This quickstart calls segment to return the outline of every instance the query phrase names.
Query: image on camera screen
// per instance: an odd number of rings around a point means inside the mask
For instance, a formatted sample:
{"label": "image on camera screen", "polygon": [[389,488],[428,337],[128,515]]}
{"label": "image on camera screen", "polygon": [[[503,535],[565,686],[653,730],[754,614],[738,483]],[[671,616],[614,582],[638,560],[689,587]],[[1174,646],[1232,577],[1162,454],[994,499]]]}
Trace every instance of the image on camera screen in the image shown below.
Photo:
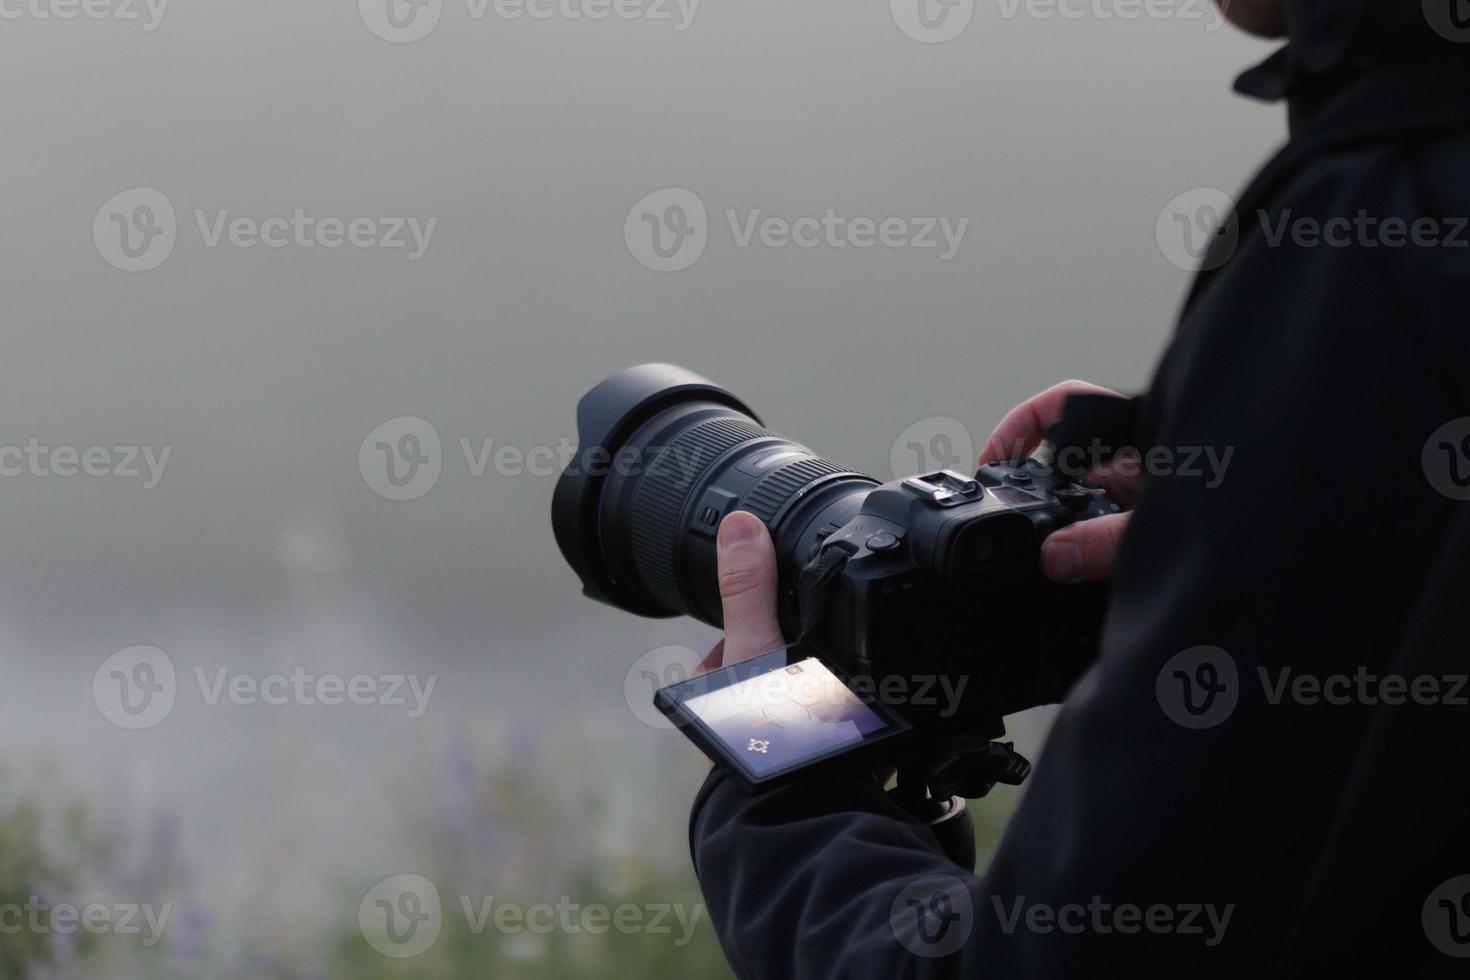
{"label": "image on camera screen", "polygon": [[818,659],[810,658],[689,699],[684,706],[717,738],[731,758],[739,760],[759,777],[834,754],[861,743],[891,727],[889,722],[860,700]]}

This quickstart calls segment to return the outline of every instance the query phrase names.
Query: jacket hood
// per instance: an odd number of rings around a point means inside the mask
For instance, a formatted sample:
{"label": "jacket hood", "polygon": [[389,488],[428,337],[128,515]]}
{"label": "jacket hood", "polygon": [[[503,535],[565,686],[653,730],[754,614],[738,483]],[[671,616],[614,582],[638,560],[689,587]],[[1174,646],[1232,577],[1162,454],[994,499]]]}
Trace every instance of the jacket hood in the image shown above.
{"label": "jacket hood", "polygon": [[1411,49],[1470,41],[1470,4],[1459,0],[1287,0],[1288,44],[1264,63],[1241,76],[1236,88],[1246,94],[1273,100],[1343,80]]}

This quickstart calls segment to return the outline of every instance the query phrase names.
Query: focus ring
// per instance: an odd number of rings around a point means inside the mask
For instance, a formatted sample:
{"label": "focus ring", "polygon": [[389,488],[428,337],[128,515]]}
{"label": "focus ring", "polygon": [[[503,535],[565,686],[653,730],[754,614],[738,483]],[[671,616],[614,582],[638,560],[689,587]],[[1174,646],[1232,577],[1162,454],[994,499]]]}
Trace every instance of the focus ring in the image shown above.
{"label": "focus ring", "polygon": [[825,459],[814,456],[787,464],[766,475],[750,489],[742,501],[742,507],[753,513],[769,526],[792,496],[821,477],[850,471]]}
{"label": "focus ring", "polygon": [[745,419],[726,416],[705,421],[681,433],[655,455],[637,490],[632,508],[631,541],[634,566],[643,584],[661,600],[677,605],[678,588],[673,575],[683,511],[694,488],[715,461],[734,446],[753,440],[775,435]]}

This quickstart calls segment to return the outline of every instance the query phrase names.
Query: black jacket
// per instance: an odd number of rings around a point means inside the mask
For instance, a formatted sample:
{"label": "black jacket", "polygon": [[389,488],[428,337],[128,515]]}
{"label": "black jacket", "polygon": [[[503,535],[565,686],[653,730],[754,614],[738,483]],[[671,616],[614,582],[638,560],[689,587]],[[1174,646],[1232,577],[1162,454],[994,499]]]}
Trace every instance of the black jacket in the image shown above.
{"label": "black jacket", "polygon": [[[950,865],[934,839],[866,780],[833,776],[751,798],[716,773],[700,794],[691,823],[692,852],[713,922],[736,973],[745,978],[1210,976],[1470,976],[1470,926],[1470,829],[1470,709],[1454,679],[1470,672],[1470,506],[1456,496],[1470,477],[1470,430],[1431,437],[1470,409],[1470,48],[1431,30],[1418,0],[1290,0],[1291,45],[1237,83],[1254,96],[1290,99],[1291,142],[1237,199],[1237,237],[1218,240],[1143,403],[1140,446],[1234,448],[1222,485],[1179,476],[1149,476],[1123,544],[1099,660],[1068,696],[1021,805],[983,878]],[[1205,645],[1225,652],[1234,671],[1235,708],[1211,727],[1182,727],[1163,710],[1183,653]],[[1340,705],[1278,691],[1282,667],[1319,680],[1360,674],[1436,678],[1435,706],[1372,704],[1353,688]],[[1301,222],[1362,214],[1381,224],[1338,233],[1330,246],[1296,234]],[[1437,244],[1391,244],[1382,219],[1432,220]]]}

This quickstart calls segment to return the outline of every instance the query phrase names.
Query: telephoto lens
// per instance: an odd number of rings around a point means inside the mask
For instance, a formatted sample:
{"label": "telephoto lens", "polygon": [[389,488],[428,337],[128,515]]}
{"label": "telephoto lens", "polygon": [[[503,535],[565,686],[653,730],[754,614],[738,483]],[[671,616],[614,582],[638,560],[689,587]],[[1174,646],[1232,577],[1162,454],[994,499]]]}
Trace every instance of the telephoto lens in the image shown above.
{"label": "telephoto lens", "polygon": [[771,531],[779,560],[782,626],[792,636],[798,621],[796,582],[824,533],[848,523],[878,480],[825,459],[799,444],[764,428],[755,413],[731,392],[686,369],[668,364],[643,364],[614,374],[587,393],[578,404],[579,450],[555,487],[552,510],[555,535],[564,556],[581,578],[586,595],[636,614],[658,617],[688,615],[717,627],[723,625],[716,572],[715,535],[722,519],[736,509],[758,516]]}

